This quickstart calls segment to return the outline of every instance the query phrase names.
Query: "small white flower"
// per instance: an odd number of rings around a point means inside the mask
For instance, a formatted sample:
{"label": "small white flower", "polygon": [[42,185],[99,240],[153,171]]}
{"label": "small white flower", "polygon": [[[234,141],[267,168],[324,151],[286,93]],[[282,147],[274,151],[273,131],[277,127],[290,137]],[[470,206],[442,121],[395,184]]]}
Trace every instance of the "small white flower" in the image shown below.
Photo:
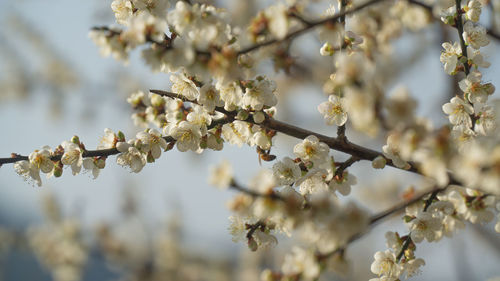
{"label": "small white flower", "polygon": [[398,278],[402,272],[402,266],[396,262],[396,255],[390,250],[386,250],[385,252],[377,251],[374,256],[375,260],[371,265],[371,269],[372,273],[379,275],[383,275],[389,277],[393,277]]}
{"label": "small white flower", "polygon": [[471,0],[466,7],[464,7],[465,12],[466,10],[466,18],[474,22],[478,22],[480,17],[481,11],[482,6],[480,1],[476,0]]}
{"label": "small white flower", "polygon": [[295,247],[292,249],[292,253],[286,255],[282,266],[282,270],[285,275],[300,275],[304,280],[309,281],[316,280],[320,273],[320,267],[316,260],[313,252],[305,250],[299,247]]}
{"label": "small white flower", "polygon": [[128,52],[130,48],[126,42],[120,39],[120,36],[115,34],[109,35],[108,31],[96,30],[91,30],[88,35],[91,40],[100,48],[100,54],[105,57],[110,56],[110,55],[117,60],[122,60],[126,65],[128,62]]}
{"label": "small white flower", "polygon": [[344,125],[347,120],[347,113],[344,108],[345,108],[344,102],[342,98],[335,95],[329,95],[328,101],[321,103],[318,107],[318,111],[323,114],[327,124],[330,125],[336,124],[334,125],[340,126]]}
{"label": "small white flower", "polygon": [[193,104],[192,106],[193,110],[187,115],[186,120],[190,122],[192,124],[199,126],[201,130],[201,135],[206,135],[207,131],[207,126],[209,126],[210,125],[212,121],[212,117],[204,107]]}
{"label": "small white flower", "polygon": [[36,169],[40,170],[44,173],[48,174],[49,173],[53,170],[54,166],[54,164],[51,159],[52,153],[51,148],[47,146],[43,146],[42,150],[36,150],[29,155],[29,160],[30,164],[37,168]]}
{"label": "small white flower", "polygon": [[450,123],[456,126],[464,126],[469,129],[472,125],[472,122],[470,117],[474,112],[474,108],[459,97],[453,97],[450,102],[443,105],[442,109],[448,116],[449,114],[449,119]]}
{"label": "small white flower", "polygon": [[246,230],[246,226],[245,221],[243,221],[240,217],[236,216],[230,216],[229,218],[230,222],[229,231],[232,237],[232,242],[237,242],[245,239]]}
{"label": "small white flower", "polygon": [[137,16],[135,16],[130,20],[130,24],[129,29],[125,30],[121,35],[121,39],[127,42],[132,48],[138,45],[142,44],[148,39],[152,40],[156,42],[162,42],[164,37],[164,33],[167,27],[166,21],[160,19],[148,13],[142,13]]}
{"label": "small white flower", "polygon": [[222,134],[225,140],[231,144],[236,145],[240,147],[245,143],[247,143],[252,136],[251,131],[247,122],[237,120],[229,124],[224,124],[222,128]]}
{"label": "small white flower", "polygon": [[94,179],[96,179],[98,176],[100,172],[100,170],[104,168],[105,166],[105,160],[101,159],[89,158],[87,158],[83,160],[83,166],[86,170],[91,171]]}
{"label": "small white flower", "polygon": [[415,115],[415,111],[417,106],[417,102],[411,95],[406,87],[399,86],[392,92],[390,97],[386,101],[384,105],[388,113],[387,122],[390,126],[394,127],[398,125],[402,125],[406,127],[410,126],[414,123]]}
{"label": "small white flower", "polygon": [[262,149],[266,150],[270,149],[272,144],[270,139],[263,130],[259,130],[253,134],[251,139],[249,141],[249,145],[252,146],[256,145]]}
{"label": "small white flower", "polygon": [[291,158],[285,156],[282,161],[278,162],[273,165],[273,174],[277,181],[279,185],[289,185],[294,183],[301,175],[301,170],[298,164],[294,162]]}
{"label": "small white flower", "polygon": [[479,110],[478,115],[479,117],[476,121],[475,127],[475,131],[483,135],[488,135],[494,132],[497,127],[497,125],[495,121],[495,117],[496,119],[494,108],[490,106],[485,106]]}
{"label": "small white flower", "polygon": [[299,144],[295,145],[294,150],[295,155],[300,158],[304,161],[310,161],[314,163],[314,165],[319,165],[325,163],[327,160],[329,152],[329,148],[327,144],[320,142],[316,136],[312,135],[306,138]]}
{"label": "small white flower", "polygon": [[386,244],[388,248],[391,248],[394,252],[398,252],[401,250],[402,246],[402,241],[398,234],[394,232],[390,231],[387,231],[385,235],[386,240]]}
{"label": "small white flower", "polygon": [[275,82],[259,76],[256,80],[252,81],[250,86],[246,88],[245,92],[241,101],[242,105],[247,108],[250,108],[256,110],[262,110],[264,106],[269,107],[275,106],[277,103],[277,99],[274,93],[276,90],[276,86]]}
{"label": "small white flower", "polygon": [[153,129],[147,129],[146,131],[140,132],[135,137],[142,142],[141,150],[145,153],[151,152],[151,154],[154,159],[158,159],[161,155],[162,149],[167,149],[167,143],[166,141],[157,130]]}
{"label": "small white flower", "polygon": [[466,94],[469,101],[474,104],[479,103],[485,103],[490,95],[495,91],[495,87],[490,83],[485,84],[481,84],[482,74],[478,71],[471,71],[467,77],[459,82],[459,86],[462,91]]}
{"label": "small white flower", "polygon": [[403,169],[408,169],[410,166],[407,162],[402,159],[400,155],[400,145],[398,136],[394,134],[392,134],[388,136],[387,140],[387,144],[382,147],[383,152],[384,156],[392,160],[393,164],[397,167]]}
{"label": "small white flower", "polygon": [[481,50],[476,50],[470,47],[467,47],[467,54],[469,62],[471,62],[473,66],[477,68],[480,67],[487,68],[491,65],[489,62],[485,61],[483,56],[480,51]]}
{"label": "small white flower", "polygon": [[456,67],[457,67],[458,59],[461,55],[461,48],[458,42],[454,42],[453,45],[448,42],[446,42],[441,45],[444,49],[441,54],[440,56],[440,60],[443,64],[445,72],[450,75],[455,73]]}
{"label": "small white flower", "polygon": [[39,171],[40,171],[36,166],[31,164],[29,161],[23,160],[15,163],[14,166],[15,172],[24,178],[24,180],[25,180],[30,182],[31,180],[35,181],[38,186],[41,186],[42,184]]}
{"label": "small white flower", "polygon": [[353,175],[351,174],[346,171],[344,171],[342,176],[340,177],[335,177],[330,181],[329,188],[340,193],[345,196],[349,195],[351,191],[351,186],[357,184],[357,178]]}
{"label": "small white flower", "polygon": [[202,137],[200,127],[196,125],[186,121],[182,121],[176,126],[171,127],[169,131],[169,135],[173,137],[176,141],[177,147],[179,151],[184,152],[188,150],[196,151],[199,149],[199,145]]}
{"label": "small white flower", "polygon": [[192,81],[183,74],[179,74],[173,73],[170,77],[171,82],[173,83],[172,86],[172,90],[173,92],[181,95],[186,97],[189,100],[193,100],[197,99],[199,95],[199,91],[193,81]]}
{"label": "small white flower", "polygon": [[488,45],[490,41],[487,37],[486,30],[484,27],[477,23],[475,23],[471,21],[467,21],[464,25],[463,39],[464,39],[466,44],[471,46],[475,49],[479,49],[481,47]]}
{"label": "small white flower", "polygon": [[239,82],[233,82],[225,84],[224,84],[219,81],[218,81],[216,85],[216,87],[220,92],[220,97],[224,102],[224,108],[229,111],[232,111],[236,109],[240,104],[240,102],[243,96],[243,92],[241,88],[238,83]]}
{"label": "small white flower", "polygon": [[130,146],[127,151],[118,155],[116,159],[117,163],[118,164],[122,166],[128,166],[131,170],[132,172],[137,173],[141,171],[146,164],[147,163],[145,155],[139,151],[136,147]]}
{"label": "small white flower", "polygon": [[404,269],[406,272],[406,277],[408,278],[419,274],[420,272],[420,267],[424,266],[425,265],[425,261],[423,259],[419,258],[415,259],[413,259],[405,263],[404,264]]}
{"label": "small white flower", "polygon": [[278,39],[283,39],[287,35],[288,29],[289,23],[288,25],[288,20],[287,7],[280,3],[281,4],[274,5],[267,8],[264,12],[265,15],[268,20],[268,26],[270,33]]}
{"label": "small white flower", "polygon": [[125,25],[127,25],[130,18],[133,14],[133,6],[132,1],[128,0],[115,0],[111,3],[111,7],[115,15],[117,23]]}
{"label": "small white flower", "polygon": [[111,129],[107,128],[105,129],[104,130],[104,135],[101,139],[101,140],[98,146],[97,147],[98,150],[105,149],[113,148],[115,147],[118,140],[118,138],[114,132]]}
{"label": "small white flower", "polygon": [[419,243],[425,238],[429,242],[437,241],[441,238],[443,225],[442,226],[442,221],[438,218],[434,218],[431,213],[427,212],[418,212],[416,218],[409,222],[409,228],[411,232],[411,238],[415,243]]}
{"label": "small white flower", "polygon": [[313,168],[308,171],[308,173],[298,180],[295,184],[300,186],[299,190],[302,195],[311,194],[317,194],[328,190],[328,186],[325,180],[328,172],[324,169]]}
{"label": "small white flower", "polygon": [[205,107],[206,110],[210,112],[214,110],[216,107],[220,107],[224,105],[224,103],[220,98],[219,91],[210,83],[206,83],[208,84],[203,85],[200,90],[200,94],[198,98],[198,102]]}
{"label": "small white flower", "polygon": [[218,165],[214,167],[211,167],[210,177],[209,178],[209,182],[210,184],[215,186],[220,189],[227,189],[229,186],[233,178],[233,170],[231,165],[229,161],[225,160]]}
{"label": "small white flower", "polygon": [[62,164],[67,165],[71,165],[71,167],[73,175],[75,175],[79,173],[81,169],[81,167],[83,163],[82,152],[79,146],[76,144],[72,142],[65,141],[61,144],[64,149],[64,153],[62,156],[61,160]]}

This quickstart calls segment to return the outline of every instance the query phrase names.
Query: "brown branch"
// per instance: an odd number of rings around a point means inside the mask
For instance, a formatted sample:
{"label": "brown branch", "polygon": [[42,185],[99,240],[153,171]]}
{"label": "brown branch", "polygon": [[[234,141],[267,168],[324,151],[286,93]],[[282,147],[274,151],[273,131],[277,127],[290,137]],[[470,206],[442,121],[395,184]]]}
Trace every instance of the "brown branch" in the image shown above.
{"label": "brown branch", "polygon": [[435,187],[432,189],[422,193],[419,195],[412,198],[411,200],[402,202],[390,208],[371,217],[370,222],[370,224],[373,224],[391,215],[403,210],[410,205],[411,205],[419,201],[423,200],[423,198],[430,194],[433,198],[432,194],[437,193],[445,189],[437,187]]}
{"label": "brown branch", "polygon": [[295,31],[289,33],[282,39],[273,39],[244,48],[239,51],[238,54],[239,55],[251,52],[262,47],[263,47],[277,43],[284,42],[288,40],[292,39],[309,31],[317,26],[325,24],[329,22],[336,22],[347,15],[352,14],[361,10],[376,3],[384,1],[385,0],[370,0],[354,8],[341,12],[336,15],[322,19],[314,21],[309,21],[309,24],[302,28]]}
{"label": "brown branch", "polygon": [[335,176],[337,176],[341,177],[342,175],[345,170],[346,169],[356,162],[360,160],[360,159],[354,156],[351,156],[349,159],[339,164],[335,172]]}
{"label": "brown branch", "polygon": [[[426,4],[416,0],[406,0],[410,3],[421,7],[425,9],[432,14],[433,6]],[[495,31],[491,29],[487,29],[487,34],[491,37],[497,40],[500,40],[500,34],[496,33]],[[437,21],[441,21],[441,19],[439,17],[433,16],[433,19]],[[460,33],[460,37],[462,37],[461,35]]]}
{"label": "brown branch", "polygon": [[[376,157],[381,156],[385,158],[388,165],[400,169],[402,169],[395,166],[391,160],[386,158],[382,153],[353,143],[346,140],[342,140],[324,135],[286,123],[271,118],[267,118],[264,122],[257,125],[294,137],[301,139],[304,139],[311,135],[315,136],[322,142],[328,145],[331,149],[345,153],[362,160],[373,161]],[[120,153],[115,149],[110,149],[108,150],[84,151],[83,157],[107,156]],[[221,124],[232,122],[236,116],[236,112],[230,112],[221,107],[217,107],[215,110],[225,114],[227,118],[214,123],[210,127]],[[180,99],[186,102],[198,103],[195,101],[191,101],[178,94],[166,91],[158,90],[150,90],[150,92],[160,95]],[[23,156],[14,154],[15,157],[7,158],[0,158],[0,164],[13,163],[22,160],[26,160],[28,156]],[[405,171],[407,171],[422,175],[422,174],[417,168],[415,164],[410,162],[410,168]],[[455,184],[460,185],[461,183],[453,178],[452,174],[449,174],[450,180],[450,184]],[[50,158],[54,160],[59,160],[61,155]],[[165,137],[167,141],[172,141],[172,137]],[[245,121],[253,124],[253,120],[249,119]]]}
{"label": "brown branch", "polygon": [[[446,189],[444,188],[434,187],[434,188],[423,193],[419,195],[408,201],[405,201],[394,206],[386,210],[374,215],[370,218],[368,226],[372,227],[381,220],[386,218],[393,214],[394,214],[419,201],[430,194],[436,194]],[[322,260],[330,257],[345,250],[348,245],[364,236],[369,233],[369,231],[357,233],[351,236],[348,240],[346,244],[330,252],[323,254],[318,254],[317,257],[318,259]]]}
{"label": "brown branch", "polygon": [[[315,136],[322,142],[328,145],[331,149],[345,153],[358,158],[361,160],[373,161],[376,157],[380,156],[385,158],[388,165],[398,169],[400,169],[393,164],[392,160],[386,158],[382,153],[356,144],[345,140],[340,140],[337,138],[324,135],[286,123],[270,118],[266,118],[265,122],[258,124],[254,123],[251,119],[245,121],[251,123],[300,139],[304,139],[311,135]],[[150,92],[173,98],[177,98],[187,102],[198,103],[195,101],[188,101],[185,97],[175,93],[159,90],[150,90]],[[230,121],[235,118],[237,112],[229,112],[221,107],[216,107],[215,110],[227,115]],[[402,169],[407,171],[422,175],[414,163],[409,162],[410,168],[406,170]],[[450,180],[449,184],[461,185],[460,181],[453,178],[453,176],[449,173]]]}
{"label": "brown branch", "polygon": [[282,197],[273,192],[269,193],[261,193],[244,187],[238,183],[233,179],[230,183],[230,188],[241,192],[249,195],[253,197],[266,198],[273,199],[271,200],[275,200],[286,201]]}
{"label": "brown branch", "polygon": [[[109,149],[91,150],[85,150],[81,153],[83,158],[94,157],[105,157],[121,153],[115,148],[107,148]],[[19,161],[28,160],[28,156],[24,156],[16,153],[12,153],[10,158],[0,158],[0,167],[4,164],[11,164]],[[214,121],[208,128],[209,129],[213,128],[225,123],[232,121],[226,118],[222,118],[224,119]],[[60,161],[62,156],[60,153],[49,158],[53,161]],[[170,136],[166,136],[162,138],[167,142],[171,142],[176,140]]]}

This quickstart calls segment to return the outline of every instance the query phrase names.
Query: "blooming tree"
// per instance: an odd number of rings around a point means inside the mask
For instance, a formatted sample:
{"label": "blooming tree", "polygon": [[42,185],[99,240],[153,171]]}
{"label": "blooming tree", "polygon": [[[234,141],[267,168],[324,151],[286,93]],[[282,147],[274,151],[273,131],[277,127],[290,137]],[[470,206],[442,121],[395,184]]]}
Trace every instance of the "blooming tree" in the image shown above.
{"label": "blooming tree", "polygon": [[[118,25],[93,27],[89,34],[103,55],[128,63],[129,53],[141,48],[142,58],[153,72],[163,72],[169,75],[172,89],[154,89],[132,93],[127,101],[134,110],[132,117],[136,125],[145,128],[134,137],[127,137],[120,131],[105,130],[101,144],[94,150],[88,150],[77,135],[55,147],[44,146],[25,156],[15,153],[8,158],[0,158],[0,164],[13,164],[15,171],[29,182],[42,186],[41,173],[59,178],[67,165],[75,176],[87,169],[96,179],[110,157],[116,155],[116,163],[136,173],[175,147],[182,152],[212,150],[219,151],[228,145],[255,147],[260,161],[272,162],[272,168],[263,170],[246,185],[234,179],[230,162],[213,167],[210,182],[221,189],[231,188],[240,192],[228,205],[232,212],[230,231],[235,241],[245,241],[252,251],[278,244],[277,233],[303,238],[284,258],[281,268],[266,269],[261,275],[262,280],[317,280],[324,271],[342,272],[346,267],[345,253],[351,243],[369,232],[371,227],[393,214],[404,211],[403,222],[409,227],[406,233],[386,232],[387,248],[375,253],[371,269],[375,277],[371,280],[402,280],[417,274],[426,263],[417,254],[417,244],[438,241],[451,236],[469,223],[487,223],[496,219],[495,231],[500,232],[500,132],[498,128],[500,103],[489,98],[495,91],[494,85],[483,80],[482,73],[490,64],[480,50],[500,37],[479,23],[481,13],[490,2],[493,13],[498,13],[500,3],[476,0],[394,1],[384,0],[354,1],[340,0],[319,14],[312,12],[313,1],[299,0],[273,4],[256,13],[242,28],[230,20],[229,11],[193,1],[155,0],[115,0],[110,4]],[[444,71],[455,78],[458,90],[442,108],[450,123],[438,127],[423,116],[416,116],[417,101],[403,86],[387,95],[388,84],[385,76],[392,67],[392,44],[406,29],[415,33],[435,21],[455,29],[457,41],[442,42],[441,61]],[[277,120],[279,89],[271,74],[264,73],[258,65],[272,59],[276,71],[288,74],[297,61],[289,52],[294,40],[307,33],[317,33],[322,48],[313,52],[331,63],[330,75],[320,82],[327,97],[317,107],[317,112],[325,118],[325,126],[336,126],[336,136],[325,135]],[[357,182],[356,175],[348,169],[360,161],[371,161],[373,169],[397,169],[422,176],[426,183],[418,192],[408,192],[402,202],[378,214],[370,214],[356,203],[346,201]],[[375,150],[353,142],[346,135],[347,129],[371,137],[384,134],[387,143]],[[272,153],[276,137],[281,134],[297,138],[292,154],[276,156]],[[338,161],[342,154],[350,155],[346,161]]]}

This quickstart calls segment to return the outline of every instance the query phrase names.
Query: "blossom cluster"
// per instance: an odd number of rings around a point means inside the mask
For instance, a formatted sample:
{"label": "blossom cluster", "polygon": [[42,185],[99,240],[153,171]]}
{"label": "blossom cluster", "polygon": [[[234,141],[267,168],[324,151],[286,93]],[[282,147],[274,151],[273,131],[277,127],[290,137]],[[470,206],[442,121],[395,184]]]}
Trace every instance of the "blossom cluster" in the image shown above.
{"label": "blossom cluster", "polygon": [[[286,257],[282,269],[283,278],[301,275],[305,280],[315,280],[321,272],[320,267],[325,264],[331,269],[342,272],[340,264],[345,262],[344,258],[327,259],[336,249],[346,244],[354,235],[363,231],[368,225],[369,217],[367,212],[352,202],[343,206],[338,199],[339,194],[345,196],[349,195],[352,185],[356,184],[356,178],[342,167],[342,162],[335,162],[329,153],[329,147],[315,136],[309,136],[293,148],[296,159],[286,157],[275,163],[271,169],[261,171],[249,184],[249,192],[238,195],[227,204],[236,215],[231,217],[230,231],[234,241],[247,240],[250,249],[256,250],[260,247],[268,247],[278,243],[274,233],[283,233],[289,235],[296,233],[312,248],[319,249],[315,251],[297,247]],[[212,170],[211,183],[223,188],[236,187],[232,173],[228,173],[228,162],[223,162],[220,167]],[[265,280],[276,280],[272,271],[265,271]]]}

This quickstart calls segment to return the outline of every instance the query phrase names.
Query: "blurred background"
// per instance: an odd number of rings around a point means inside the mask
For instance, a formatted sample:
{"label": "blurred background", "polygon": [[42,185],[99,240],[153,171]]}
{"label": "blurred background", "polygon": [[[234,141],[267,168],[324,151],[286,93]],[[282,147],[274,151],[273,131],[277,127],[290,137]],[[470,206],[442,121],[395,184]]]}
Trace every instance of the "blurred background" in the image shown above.
{"label": "blurred background", "polygon": [[[226,145],[222,152],[180,153],[175,149],[165,154],[153,164],[148,164],[140,174],[133,174],[117,165],[112,157],[96,180],[89,173],[72,177],[67,169],[60,179],[43,179],[43,187],[33,187],[16,174],[10,164],[0,168],[0,280],[258,280],[260,271],[267,267],[278,269],[293,240],[282,236],[276,249],[251,253],[244,243],[233,243],[227,229],[229,212],[224,205],[235,193],[229,190],[220,191],[208,185],[209,168],[225,159],[231,162],[238,182],[247,182],[262,168],[270,167],[272,163],[260,163],[253,148]],[[133,112],[124,99],[135,90],[169,89],[169,78],[165,73],[152,74],[140,59],[140,52],[133,52],[128,66],[109,58],[100,57],[97,47],[86,37],[91,27],[115,23],[109,1],[37,0],[1,0],[0,5],[0,151],[3,158],[14,152],[26,155],[44,145],[55,146],[77,134],[88,149],[97,146],[105,128],[123,131],[129,138],[142,129],[134,127],[129,115]],[[407,32],[394,43],[394,69],[388,83],[389,91],[401,84],[406,85],[419,103],[418,115],[431,119],[438,125],[447,122],[440,106],[454,94],[456,82],[445,74],[439,61],[442,41],[456,40],[456,33],[435,23],[418,33]],[[428,263],[414,280],[485,280],[500,275],[500,240],[491,225],[469,226],[451,239],[445,239],[437,244],[421,243],[416,254]],[[334,135],[334,128],[326,126],[316,106],[327,99],[321,89],[331,63],[321,59],[316,33],[301,37],[294,43],[292,53],[298,58],[290,76],[274,72],[271,63],[262,65],[262,71],[277,80],[279,94],[278,119],[325,134]],[[359,180],[348,200],[355,200],[373,212],[380,211],[398,202],[398,194],[413,184],[419,186],[421,178],[390,168],[374,172],[369,163],[362,162],[351,169]],[[348,277],[324,276],[324,280],[366,280],[373,277],[370,268],[374,252],[385,249],[385,230],[408,232],[399,215],[373,228],[372,232],[350,246],[347,256],[353,261]],[[255,1],[255,5],[236,3],[241,1],[211,1],[234,12],[233,17],[243,24],[256,12],[248,7],[263,7],[274,1]],[[500,86],[500,55],[498,41],[492,41],[484,53],[493,66],[484,73],[484,80]],[[274,152],[278,157],[290,156],[297,140],[279,135]],[[348,130],[348,136],[355,142],[380,150],[384,142],[382,133],[372,140]],[[319,14],[328,4],[323,0],[315,6]],[[489,27],[490,14],[482,18]]]}

